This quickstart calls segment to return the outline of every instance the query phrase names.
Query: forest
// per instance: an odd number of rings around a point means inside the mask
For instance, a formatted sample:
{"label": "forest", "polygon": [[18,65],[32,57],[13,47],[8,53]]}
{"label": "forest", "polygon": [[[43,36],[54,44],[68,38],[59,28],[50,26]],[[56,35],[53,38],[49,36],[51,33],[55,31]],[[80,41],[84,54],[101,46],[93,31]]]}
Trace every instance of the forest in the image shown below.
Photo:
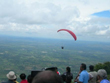
{"label": "forest", "polygon": [[[78,73],[79,69],[81,63],[85,63],[87,66],[87,71],[90,64],[91,65],[96,65],[96,71],[99,67],[106,68],[105,66],[97,66],[98,65],[96,64],[101,65],[105,62],[108,62],[110,58],[110,43],[108,42],[104,42],[86,41],[79,41],[60,39],[53,39],[39,38],[21,37],[2,36],[0,36],[0,82],[7,79],[6,76],[7,73],[11,70],[15,71],[18,76],[18,80],[21,73],[26,73],[26,75],[29,75],[32,70],[42,70],[43,68],[52,67],[58,67],[58,68],[60,72],[61,73],[65,72],[67,66],[70,66],[71,68],[71,72],[73,73],[74,77]],[[61,48],[63,45],[64,49]],[[110,71],[106,71],[109,72],[110,72]],[[107,67],[108,69],[108,66]]]}

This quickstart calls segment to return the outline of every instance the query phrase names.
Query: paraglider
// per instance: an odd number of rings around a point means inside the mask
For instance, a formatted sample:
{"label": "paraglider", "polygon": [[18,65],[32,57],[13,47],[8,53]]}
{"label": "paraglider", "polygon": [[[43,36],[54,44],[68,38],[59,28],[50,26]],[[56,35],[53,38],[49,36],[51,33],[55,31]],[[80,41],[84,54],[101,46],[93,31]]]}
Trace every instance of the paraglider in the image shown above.
{"label": "paraglider", "polygon": [[75,41],[77,40],[77,38],[75,34],[71,31],[67,29],[60,29],[56,32],[62,31],[66,31],[71,34]]}
{"label": "paraglider", "polygon": [[63,45],[61,48],[64,49]]}
{"label": "paraglider", "polygon": [[[65,31],[66,31],[70,34],[72,34],[70,35],[74,38],[75,42],[77,39],[76,35],[71,31],[67,29],[60,29],[56,32]],[[61,49],[65,49],[64,48],[62,45]]]}

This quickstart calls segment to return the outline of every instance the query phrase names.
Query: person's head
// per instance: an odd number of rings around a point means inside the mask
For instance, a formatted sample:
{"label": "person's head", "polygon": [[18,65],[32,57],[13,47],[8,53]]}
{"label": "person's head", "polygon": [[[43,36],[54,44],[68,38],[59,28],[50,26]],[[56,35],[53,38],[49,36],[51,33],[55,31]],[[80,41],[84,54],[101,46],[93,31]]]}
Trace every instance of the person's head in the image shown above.
{"label": "person's head", "polygon": [[82,70],[86,70],[86,64],[82,63],[80,67],[81,72]]}
{"label": "person's head", "polygon": [[106,70],[102,69],[99,69],[97,73],[98,74],[98,78],[99,80],[106,79],[107,78],[107,74]]}
{"label": "person's head", "polygon": [[46,70],[48,71],[43,71],[37,74],[34,78],[32,82],[33,83],[63,83],[63,81],[61,77],[62,76],[60,76],[56,73],[52,71]]}
{"label": "person's head", "polygon": [[32,76],[30,75],[28,75],[27,78],[28,83],[31,83],[32,81]]}
{"label": "person's head", "polygon": [[6,75],[9,80],[13,80],[17,78],[14,71],[11,71]]}
{"label": "person's head", "polygon": [[23,81],[26,77],[25,73],[21,73],[23,74],[20,74],[20,77]]}
{"label": "person's head", "polygon": [[70,67],[66,67],[66,70],[69,74],[71,71]]}
{"label": "person's head", "polygon": [[90,65],[89,68],[90,71],[93,71],[94,70],[94,66],[92,65]]}

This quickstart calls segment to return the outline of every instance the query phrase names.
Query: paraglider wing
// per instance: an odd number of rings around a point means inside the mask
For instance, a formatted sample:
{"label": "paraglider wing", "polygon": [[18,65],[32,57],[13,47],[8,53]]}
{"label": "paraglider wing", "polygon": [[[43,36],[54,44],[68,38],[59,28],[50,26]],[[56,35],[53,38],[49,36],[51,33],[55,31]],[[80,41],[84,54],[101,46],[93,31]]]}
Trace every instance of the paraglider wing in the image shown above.
{"label": "paraglider wing", "polygon": [[61,29],[56,32],[62,31],[66,31],[70,33],[73,37],[75,40],[76,42],[77,38],[76,35],[71,31],[67,29]]}

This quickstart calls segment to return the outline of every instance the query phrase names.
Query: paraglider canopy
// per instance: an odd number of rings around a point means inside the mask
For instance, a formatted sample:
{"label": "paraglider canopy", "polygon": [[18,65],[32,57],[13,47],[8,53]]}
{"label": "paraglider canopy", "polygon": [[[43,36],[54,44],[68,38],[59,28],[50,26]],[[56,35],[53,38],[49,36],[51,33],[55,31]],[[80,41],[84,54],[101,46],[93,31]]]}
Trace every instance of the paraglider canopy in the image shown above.
{"label": "paraglider canopy", "polygon": [[62,31],[66,31],[72,35],[72,36],[75,40],[76,42],[77,38],[76,35],[71,31],[67,29],[60,29],[56,32]]}

